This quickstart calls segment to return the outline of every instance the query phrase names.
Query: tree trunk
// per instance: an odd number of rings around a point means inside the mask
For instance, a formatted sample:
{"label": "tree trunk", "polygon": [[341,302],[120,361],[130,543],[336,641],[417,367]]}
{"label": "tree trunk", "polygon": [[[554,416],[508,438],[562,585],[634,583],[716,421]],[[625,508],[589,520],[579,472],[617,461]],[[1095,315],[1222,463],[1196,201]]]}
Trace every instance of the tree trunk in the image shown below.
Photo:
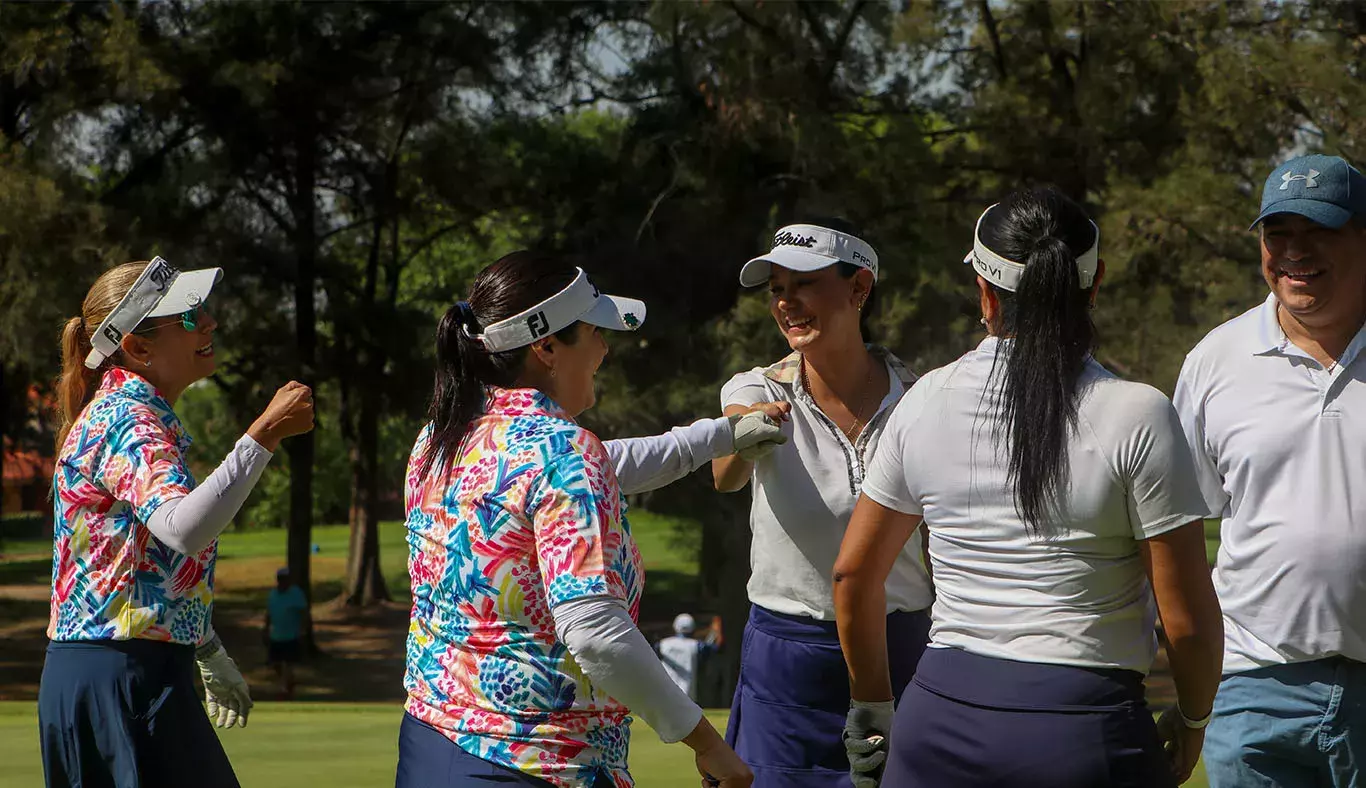
{"label": "tree trunk", "polygon": [[379,403],[378,381],[368,374],[362,388],[356,445],[353,450],[353,478],[355,482],[353,516],[348,557],[347,585],[343,601],[350,606],[363,606],[391,600],[379,563],[378,437]]}
{"label": "tree trunk", "polygon": [[[299,380],[309,386],[316,386],[316,318],[314,297],[315,267],[317,252],[315,187],[316,173],[316,137],[309,128],[311,124],[303,123],[297,141],[297,159],[292,207],[295,223],[294,243],[297,265],[294,287],[296,318],[296,348],[299,367]],[[288,564],[292,578],[311,602],[312,598],[310,565],[315,449],[314,433],[310,432],[290,439],[288,446],[291,476]],[[316,650],[310,631],[304,648],[311,652]]]}
{"label": "tree trunk", "polygon": [[[725,645],[721,653],[724,679],[724,693],[727,698],[732,696],[738,679],[744,628],[748,618],[750,605],[747,592],[747,585],[750,575],[751,530],[749,526],[749,506],[731,505],[723,508],[728,527],[721,535],[724,543],[721,562],[719,603]],[[748,494],[727,496],[748,503]]]}

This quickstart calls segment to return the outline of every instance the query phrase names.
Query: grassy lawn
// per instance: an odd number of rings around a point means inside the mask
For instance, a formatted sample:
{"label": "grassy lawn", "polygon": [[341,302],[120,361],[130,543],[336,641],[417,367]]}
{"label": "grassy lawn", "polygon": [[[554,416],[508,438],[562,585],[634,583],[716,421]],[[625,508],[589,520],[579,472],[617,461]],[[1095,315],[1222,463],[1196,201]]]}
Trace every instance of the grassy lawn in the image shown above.
{"label": "grassy lawn", "polygon": [[[252,788],[293,788],[301,784],[324,785],[333,788],[372,788],[392,784],[397,756],[397,733],[402,712],[398,704],[289,704],[265,702],[256,704],[248,728],[219,732],[242,785]],[[29,788],[43,783],[36,731],[36,706],[31,703],[0,703],[0,764],[0,788]],[[664,745],[643,722],[635,723],[631,751],[631,769],[641,788],[694,788],[698,783],[690,751],[683,745]],[[726,711],[708,712],[715,725],[724,730]]]}
{"label": "grassy lawn", "polygon": [[[302,784],[325,785],[331,788],[372,788],[392,783],[397,755],[397,732],[401,716],[400,706],[385,704],[287,704],[266,702],[257,704],[248,727],[220,733],[241,783],[252,788],[290,788]],[[36,707],[30,703],[0,703],[0,764],[0,788],[26,788],[43,783],[36,738]],[[641,721],[634,724],[630,761],[632,774],[640,788],[694,788],[699,784],[690,751],[683,745],[666,745]],[[708,716],[719,730],[724,730],[726,711],[708,711]],[[1201,788],[1206,785],[1202,768],[1186,786]]]}

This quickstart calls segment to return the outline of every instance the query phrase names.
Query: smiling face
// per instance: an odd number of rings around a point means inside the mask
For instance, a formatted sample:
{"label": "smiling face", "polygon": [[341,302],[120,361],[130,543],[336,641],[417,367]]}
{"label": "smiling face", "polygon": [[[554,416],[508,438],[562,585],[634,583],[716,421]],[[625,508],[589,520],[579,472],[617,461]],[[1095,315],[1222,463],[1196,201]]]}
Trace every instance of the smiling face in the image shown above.
{"label": "smiling face", "polygon": [[1302,216],[1289,214],[1277,214],[1266,218],[1261,228],[1262,273],[1268,285],[1284,309],[1300,322],[1308,326],[1323,327],[1360,323],[1366,307],[1366,230],[1354,221],[1336,229],[1320,225]]}
{"label": "smiling face", "polygon": [[861,336],[859,324],[859,306],[867,296],[872,284],[872,273],[862,269],[850,278],[842,277],[834,265],[816,271],[802,272],[772,265],[769,282],[771,314],[793,350],[804,351],[823,342],[842,343]]}
{"label": "smiling face", "polygon": [[125,338],[125,355],[131,359],[131,369],[153,381],[164,393],[182,391],[194,382],[209,377],[216,369],[213,336],[218,324],[206,307],[202,306],[193,312],[194,330],[186,330],[182,316],[150,318],[134,333]]}
{"label": "smiling face", "polygon": [[594,381],[596,373],[606,357],[608,349],[600,328],[584,322],[578,322],[575,327],[575,339],[572,344],[562,342],[557,338],[553,337],[546,341],[553,358],[550,362],[555,372],[547,393],[571,416],[577,416],[593,406],[596,401]]}

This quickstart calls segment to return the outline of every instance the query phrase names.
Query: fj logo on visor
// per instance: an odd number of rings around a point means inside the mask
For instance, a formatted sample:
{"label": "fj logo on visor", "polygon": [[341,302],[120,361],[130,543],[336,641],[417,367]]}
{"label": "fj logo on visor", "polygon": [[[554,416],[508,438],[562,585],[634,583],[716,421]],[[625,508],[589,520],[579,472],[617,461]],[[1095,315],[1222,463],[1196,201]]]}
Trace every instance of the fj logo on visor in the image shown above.
{"label": "fj logo on visor", "polygon": [[1318,186],[1316,179],[1321,173],[1311,168],[1308,175],[1295,175],[1288,171],[1282,174],[1282,183],[1278,190],[1287,190],[1292,182],[1301,180],[1305,182],[1305,188],[1315,188]]}
{"label": "fj logo on visor", "polygon": [[549,325],[544,311],[540,311],[527,318],[527,326],[533,338],[539,338],[549,332]]}

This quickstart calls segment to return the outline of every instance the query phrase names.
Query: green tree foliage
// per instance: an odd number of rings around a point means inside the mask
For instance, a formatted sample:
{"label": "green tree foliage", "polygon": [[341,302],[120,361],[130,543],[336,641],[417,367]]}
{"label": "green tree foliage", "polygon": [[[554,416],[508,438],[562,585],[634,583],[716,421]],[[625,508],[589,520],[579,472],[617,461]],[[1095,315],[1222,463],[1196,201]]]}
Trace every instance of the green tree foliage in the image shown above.
{"label": "green tree foliage", "polygon": [[[961,261],[980,210],[1022,184],[1054,183],[1088,206],[1102,229],[1101,361],[1120,374],[1170,390],[1186,351],[1209,329],[1262,298],[1252,219],[1264,175],[1289,154],[1315,150],[1366,157],[1366,16],[1359,3],[1311,2],[952,0],[906,2],[817,2],[0,4],[0,371],[11,417],[29,383],[55,374],[57,329],[104,266],[161,253],[181,266],[222,265],[228,274],[213,303],[222,323],[219,375],[187,395],[183,410],[210,465],[287,378],[303,378],[319,388],[319,430],[287,444],[239,524],[290,526],[290,565],[305,579],[311,522],[347,518],[354,528],[347,602],[359,605],[387,598],[373,528],[399,511],[407,452],[426,415],[435,322],[486,263],[515,248],[540,245],[575,256],[603,288],[645,298],[651,311],[641,332],[613,337],[597,406],[583,420],[606,438],[651,433],[716,412],[718,387],[736,371],[771,362],[786,352],[761,294],[741,293],[735,275],[781,224],[811,216],[843,216],[862,226],[883,259],[876,336],[921,372],[953,359],[980,339],[972,277]],[[733,636],[742,622],[748,553],[747,495],[717,496],[703,472],[636,503],[700,520],[701,600],[722,607]]]}

